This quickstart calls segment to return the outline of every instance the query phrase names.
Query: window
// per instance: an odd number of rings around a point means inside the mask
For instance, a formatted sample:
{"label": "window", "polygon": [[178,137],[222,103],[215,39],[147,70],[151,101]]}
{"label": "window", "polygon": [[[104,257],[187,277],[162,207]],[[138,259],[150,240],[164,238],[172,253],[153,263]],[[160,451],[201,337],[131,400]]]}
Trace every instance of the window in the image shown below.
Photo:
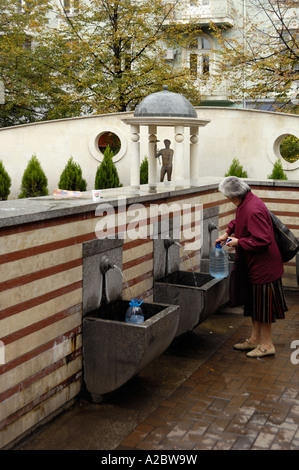
{"label": "window", "polygon": [[200,36],[195,38],[190,42],[189,47],[189,66],[191,75],[195,78],[201,75],[208,77],[210,74],[210,66],[211,44],[209,38],[206,36]]}
{"label": "window", "polygon": [[197,78],[198,68],[197,60],[198,58],[197,54],[192,53],[189,57],[189,64],[190,72],[192,76],[194,79]]}
{"label": "window", "polygon": [[105,151],[108,145],[110,145],[109,146],[113,153],[113,155],[117,155],[121,147],[121,142],[119,138],[115,133],[111,132],[104,132],[99,136],[98,141],[98,148],[103,155]]}
{"label": "window", "polygon": [[88,143],[89,150],[91,154],[97,161],[102,162],[104,153],[108,145],[113,153],[113,162],[115,163],[123,158],[127,151],[127,145],[128,143],[127,138],[118,128],[106,127],[106,126],[94,130],[94,132],[89,136]]}
{"label": "window", "polygon": [[72,14],[78,11],[79,5],[79,0],[64,0],[63,3],[64,8],[66,12],[66,13],[70,13]]}
{"label": "window", "polygon": [[29,10],[30,8],[30,4],[25,0],[18,0],[18,6],[19,12],[25,13],[24,12],[26,11],[24,10]]}
{"label": "window", "polygon": [[164,7],[165,9],[166,19],[169,20],[173,20],[175,16],[174,13],[174,4],[170,3],[166,3]]}
{"label": "window", "polygon": [[27,35],[24,41],[24,44],[23,45],[24,49],[29,51],[32,50],[32,41],[33,43],[32,37],[28,36]]}
{"label": "window", "polygon": [[298,161],[299,157],[299,140],[296,136],[292,135],[287,135],[282,141],[280,144],[280,152],[283,159],[290,163],[293,163]]}

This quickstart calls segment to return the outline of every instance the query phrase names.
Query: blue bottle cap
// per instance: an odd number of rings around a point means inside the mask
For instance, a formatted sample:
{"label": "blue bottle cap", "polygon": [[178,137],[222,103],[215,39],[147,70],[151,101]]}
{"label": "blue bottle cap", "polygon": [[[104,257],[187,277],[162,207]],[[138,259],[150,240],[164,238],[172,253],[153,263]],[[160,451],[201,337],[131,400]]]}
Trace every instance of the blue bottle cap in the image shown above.
{"label": "blue bottle cap", "polygon": [[140,306],[143,302],[143,300],[141,299],[137,299],[135,298],[131,300],[129,304],[131,306],[135,307]]}
{"label": "blue bottle cap", "polygon": [[222,247],[220,243],[217,243],[216,246],[216,248],[220,248],[221,250]]}

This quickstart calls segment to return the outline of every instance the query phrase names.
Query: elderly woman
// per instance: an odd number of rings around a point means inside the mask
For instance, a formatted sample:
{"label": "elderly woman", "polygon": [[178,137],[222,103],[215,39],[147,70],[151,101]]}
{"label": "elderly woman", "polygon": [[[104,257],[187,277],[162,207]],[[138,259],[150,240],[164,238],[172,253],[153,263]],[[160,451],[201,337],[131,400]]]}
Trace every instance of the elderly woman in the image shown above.
{"label": "elderly woman", "polygon": [[[219,190],[231,201],[237,206],[235,219],[229,223],[225,234],[219,237],[216,242],[236,248],[236,261],[239,256],[243,256],[248,279],[248,291],[244,306],[244,315],[252,317],[252,329],[251,336],[243,342],[233,345],[236,350],[251,350],[247,353],[247,357],[261,357],[275,354],[275,349],[272,340],[272,323],[279,319],[285,318],[284,313],[287,309],[282,288],[281,278],[283,273],[283,264],[279,250],[275,241],[270,214],[264,203],[252,193],[250,187],[242,180],[230,175],[219,184]],[[227,242],[228,237],[232,240]]]}

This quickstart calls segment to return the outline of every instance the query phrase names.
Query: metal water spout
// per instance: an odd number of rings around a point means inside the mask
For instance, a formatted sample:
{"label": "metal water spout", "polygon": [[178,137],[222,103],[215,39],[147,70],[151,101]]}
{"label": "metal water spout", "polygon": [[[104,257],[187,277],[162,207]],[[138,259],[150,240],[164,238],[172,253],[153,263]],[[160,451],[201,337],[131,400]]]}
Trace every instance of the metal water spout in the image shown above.
{"label": "metal water spout", "polygon": [[106,274],[110,269],[113,269],[117,267],[114,263],[113,264],[105,254],[101,259],[100,264],[100,270],[103,276],[102,291],[102,302],[100,303],[108,303],[109,301],[109,296],[107,283]]}
{"label": "metal water spout", "polygon": [[104,255],[101,260],[100,263],[100,270],[102,274],[105,274],[108,270],[116,268],[116,266],[114,263],[110,262],[109,258],[105,255]]}
{"label": "metal water spout", "polygon": [[213,222],[209,222],[208,225],[208,230],[210,234],[213,230],[218,229],[218,226]]}
{"label": "metal water spout", "polygon": [[208,224],[209,240],[209,251],[213,250],[212,249],[212,238],[211,234],[213,230],[217,229],[218,231],[219,227],[213,222],[211,220]]}
{"label": "metal water spout", "polygon": [[168,235],[164,240],[164,245],[166,249],[168,249],[173,245],[180,247],[182,245],[179,242],[174,240]]}
{"label": "metal water spout", "polygon": [[169,267],[170,263],[169,254],[169,248],[172,246],[176,246],[181,247],[182,245],[177,241],[176,241],[169,236],[168,234],[164,240],[164,246],[166,250],[166,260],[165,271],[165,275],[168,275],[169,273]]}

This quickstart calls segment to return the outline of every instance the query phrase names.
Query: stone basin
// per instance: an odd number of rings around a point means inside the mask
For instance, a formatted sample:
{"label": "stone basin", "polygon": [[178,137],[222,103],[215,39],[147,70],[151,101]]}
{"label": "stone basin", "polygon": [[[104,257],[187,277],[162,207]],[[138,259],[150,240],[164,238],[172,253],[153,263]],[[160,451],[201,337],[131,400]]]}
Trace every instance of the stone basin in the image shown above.
{"label": "stone basin", "polygon": [[141,303],[145,319],[144,323],[140,325],[125,322],[125,314],[130,301],[118,300],[88,313],[83,319],[83,369],[85,389],[93,402],[101,402],[108,398],[110,394],[118,389],[133,377],[151,361],[166,350],[175,336],[179,320],[179,306],[151,303]]}
{"label": "stone basin", "polygon": [[179,305],[180,309],[180,316],[176,337],[194,329],[199,324],[212,314],[223,304],[228,301],[229,277],[223,279],[215,278],[206,273],[200,273],[185,271],[175,271],[154,282],[154,302],[161,302]]}

